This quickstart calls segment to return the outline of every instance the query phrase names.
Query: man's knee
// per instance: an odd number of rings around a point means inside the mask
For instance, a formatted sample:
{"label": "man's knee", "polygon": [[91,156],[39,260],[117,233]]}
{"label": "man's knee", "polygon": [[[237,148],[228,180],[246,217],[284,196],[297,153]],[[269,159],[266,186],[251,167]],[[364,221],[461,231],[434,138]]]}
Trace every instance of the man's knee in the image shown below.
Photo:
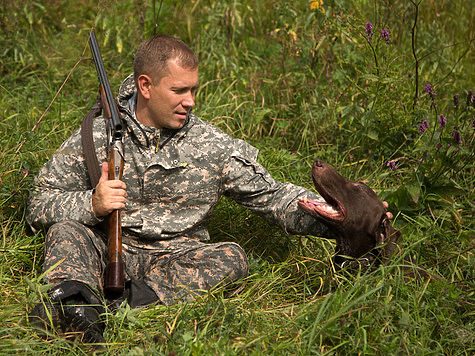
{"label": "man's knee", "polygon": [[230,242],[227,242],[219,244],[219,249],[221,252],[222,262],[229,271],[227,277],[234,281],[242,279],[248,276],[249,268],[249,262],[246,254],[242,247],[236,243]]}
{"label": "man's knee", "polygon": [[76,250],[85,252],[97,249],[102,250],[104,243],[99,235],[89,227],[82,224],[76,221],[66,220],[54,224],[49,229],[46,236],[45,246],[45,250],[54,249],[66,249],[72,251]]}
{"label": "man's knee", "polygon": [[47,233],[47,239],[52,238],[56,239],[59,238],[63,239],[72,236],[78,236],[88,235],[86,226],[76,221],[70,220],[66,220],[54,224],[50,227]]}

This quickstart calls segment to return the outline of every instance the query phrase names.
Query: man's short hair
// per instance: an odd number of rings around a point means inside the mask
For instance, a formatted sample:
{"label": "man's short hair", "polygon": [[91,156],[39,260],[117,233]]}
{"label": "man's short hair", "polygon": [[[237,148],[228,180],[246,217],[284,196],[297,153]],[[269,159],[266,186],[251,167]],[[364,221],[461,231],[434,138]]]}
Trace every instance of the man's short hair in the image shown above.
{"label": "man's short hair", "polygon": [[134,64],[134,78],[136,85],[139,76],[144,74],[149,76],[157,85],[162,77],[168,74],[168,60],[177,59],[180,66],[187,69],[197,69],[199,61],[195,53],[181,40],[172,36],[166,35],[155,35],[140,44],[135,55]]}

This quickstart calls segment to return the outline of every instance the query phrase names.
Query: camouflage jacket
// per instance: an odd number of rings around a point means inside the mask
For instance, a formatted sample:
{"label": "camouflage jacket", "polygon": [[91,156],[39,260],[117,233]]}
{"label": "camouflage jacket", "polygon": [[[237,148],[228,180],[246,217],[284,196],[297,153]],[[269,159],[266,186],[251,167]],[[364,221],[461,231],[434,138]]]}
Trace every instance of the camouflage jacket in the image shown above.
{"label": "camouflage jacket", "polygon": [[[258,149],[239,139],[234,139],[216,127],[190,114],[186,123],[180,130],[156,129],[141,124],[135,118],[136,91],[132,75],[123,82],[119,92],[118,103],[126,128],[126,134],[124,139],[125,161],[123,181],[127,184],[128,201],[121,213],[123,229],[132,233],[140,245],[153,245],[153,240],[168,239],[177,236],[194,236],[204,241],[210,238],[205,226],[221,194],[230,197],[241,205],[254,211],[268,220],[277,224],[288,233],[319,235],[327,230],[324,226],[299,210],[296,203],[302,194],[318,200],[318,195],[294,184],[277,182],[257,161]],[[88,225],[95,225],[102,221],[93,214],[91,203],[93,191],[87,172],[79,129],[66,140],[41,169],[35,180],[35,185],[28,204],[27,219],[33,228],[46,228],[61,220],[75,220]],[[99,162],[107,161],[105,121],[97,117],[93,125],[94,142]]]}

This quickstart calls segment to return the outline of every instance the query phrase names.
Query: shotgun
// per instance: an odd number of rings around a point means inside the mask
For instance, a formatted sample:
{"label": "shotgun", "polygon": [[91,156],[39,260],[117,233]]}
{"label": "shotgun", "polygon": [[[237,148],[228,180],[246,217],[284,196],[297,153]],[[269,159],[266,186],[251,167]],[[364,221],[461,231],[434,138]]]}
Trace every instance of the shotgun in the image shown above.
{"label": "shotgun", "polygon": [[[104,117],[107,119],[108,123],[107,127],[108,143],[109,180],[113,180],[122,179],[124,164],[123,127],[116,102],[113,96],[109,82],[107,77],[94,30],[90,30],[89,44],[96,68],[100,84],[99,88],[102,104]],[[111,292],[115,293],[123,291],[125,286],[124,275],[124,265],[122,255],[122,237],[120,211],[115,210],[107,216],[107,222],[108,258],[105,273],[104,288],[106,292]]]}

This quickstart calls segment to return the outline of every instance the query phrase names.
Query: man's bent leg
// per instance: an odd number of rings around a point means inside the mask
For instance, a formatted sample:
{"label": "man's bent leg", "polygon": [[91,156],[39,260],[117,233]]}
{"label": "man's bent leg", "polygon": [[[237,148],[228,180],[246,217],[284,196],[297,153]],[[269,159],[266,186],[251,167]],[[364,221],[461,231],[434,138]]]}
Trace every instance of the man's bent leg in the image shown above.
{"label": "man's bent leg", "polygon": [[102,290],[102,271],[105,265],[104,258],[106,251],[106,247],[99,232],[96,230],[74,221],[65,221],[53,225],[49,230],[46,237],[45,246],[45,259],[43,269],[47,273],[44,280],[49,283],[56,283],[63,280],[74,280],[82,282],[98,290]]}
{"label": "man's bent leg", "polygon": [[52,282],[57,284],[48,291],[48,298],[34,308],[29,315],[30,322],[40,329],[49,330],[53,327],[60,327],[63,332],[80,336],[83,342],[101,344],[105,342],[102,335],[105,327],[100,316],[104,311],[101,299],[97,291],[101,289],[101,272],[103,268],[102,256],[105,251],[105,245],[99,233],[79,223],[72,221],[65,221],[54,225],[49,230],[46,238],[44,270],[47,274],[44,278],[46,282]]}
{"label": "man's bent leg", "polygon": [[[168,305],[178,300],[194,295],[203,295],[210,289],[220,284],[226,284],[230,285],[248,276],[249,262],[244,251],[237,243],[227,242],[210,244],[187,239],[183,239],[180,244],[180,248],[170,254],[160,257],[145,276],[144,281],[157,295],[161,302]],[[176,241],[170,241],[163,244],[172,243],[176,249]]]}

